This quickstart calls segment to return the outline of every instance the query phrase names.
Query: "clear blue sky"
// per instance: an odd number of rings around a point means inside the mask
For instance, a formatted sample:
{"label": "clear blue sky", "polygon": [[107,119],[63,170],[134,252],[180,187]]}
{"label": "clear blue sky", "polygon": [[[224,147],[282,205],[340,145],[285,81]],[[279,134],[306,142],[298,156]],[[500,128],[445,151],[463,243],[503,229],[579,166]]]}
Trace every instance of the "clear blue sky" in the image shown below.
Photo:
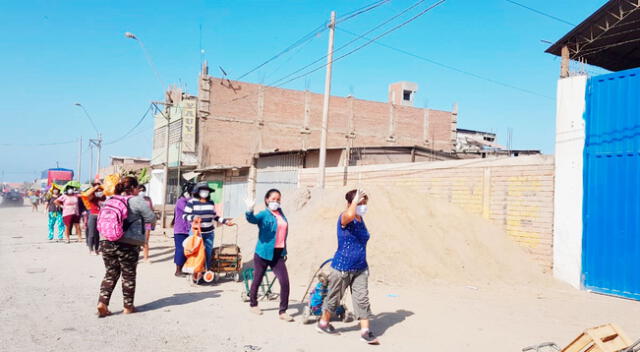
{"label": "clear blue sky", "polygon": [[[0,170],[5,170],[5,181],[33,180],[43,169],[57,166],[76,169],[78,143],[47,146],[32,146],[38,143],[64,142],[95,137],[94,129],[74,102],[81,102],[89,111],[107,143],[121,136],[130,129],[147,109],[151,100],[162,98],[163,89],[145,59],[144,53],[133,40],[124,38],[123,33],[129,30],[141,38],[151,55],[164,82],[185,84],[190,93],[197,94],[197,78],[200,62],[200,25],[205,58],[210,62],[210,74],[219,75],[218,64],[235,78],[267,59],[328,19],[331,9],[340,16],[374,1],[299,0],[255,1],[29,1],[3,1],[0,7],[0,100],[2,104],[0,138]],[[435,65],[373,44],[334,64],[333,95],[352,94],[360,98],[385,101],[388,83],[403,80],[418,82],[420,88],[416,99],[417,105],[449,110],[455,101],[460,105],[458,127],[498,132],[498,141],[504,144],[507,127],[514,128],[513,147],[521,149],[539,149],[553,154],[556,83],[559,71],[559,59],[543,52],[548,46],[539,40],[555,41],[570,30],[570,26],[519,7],[504,0],[448,0],[443,5],[379,41],[456,68],[535,92],[547,98],[504,87]],[[249,81],[269,83],[326,54],[326,31],[298,50],[293,51],[245,78]],[[527,5],[577,24],[603,4],[604,0],[518,1]],[[148,118],[127,139],[103,147],[103,165],[110,155],[151,156],[152,119]],[[387,4],[343,23],[339,27],[358,33],[363,33],[418,0],[393,0]],[[285,87],[322,92],[325,71],[321,70],[304,79],[289,83]],[[345,32],[336,31],[336,47],[354,38]],[[83,174],[88,175],[89,157],[85,152]]]}

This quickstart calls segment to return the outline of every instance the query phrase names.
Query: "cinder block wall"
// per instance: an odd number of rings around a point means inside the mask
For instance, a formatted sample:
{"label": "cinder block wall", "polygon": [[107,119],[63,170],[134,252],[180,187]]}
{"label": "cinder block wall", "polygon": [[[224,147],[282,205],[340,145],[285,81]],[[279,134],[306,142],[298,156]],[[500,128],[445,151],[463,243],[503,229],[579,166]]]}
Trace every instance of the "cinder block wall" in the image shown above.
{"label": "cinder block wall", "polygon": [[[477,214],[503,227],[508,236],[532,255],[533,259],[549,271],[553,266],[553,219],[554,191],[554,157],[545,155],[536,155],[513,158],[464,160],[419,163],[376,165],[350,167],[348,171],[348,184],[359,182],[361,186],[390,185],[417,188],[429,197],[442,199],[459,206],[472,213]],[[326,188],[343,186],[344,172],[343,168],[327,168]],[[302,169],[299,173],[299,187],[311,187],[317,184],[318,169]]]}
{"label": "cinder block wall", "polygon": [[[208,117],[200,123],[201,166],[222,165],[244,166],[248,165],[254,152],[273,150],[302,150],[319,147],[321,130],[323,95],[309,92],[263,86],[244,82],[230,81],[208,77],[208,91],[201,90],[199,96],[207,102],[200,105],[208,107]],[[405,146],[415,145],[448,152],[453,150],[456,137],[457,113],[453,112],[396,105],[353,98],[332,96],[330,102],[330,113],[328,133],[328,147],[345,147],[349,140],[345,137],[353,132],[353,147],[398,145]]]}

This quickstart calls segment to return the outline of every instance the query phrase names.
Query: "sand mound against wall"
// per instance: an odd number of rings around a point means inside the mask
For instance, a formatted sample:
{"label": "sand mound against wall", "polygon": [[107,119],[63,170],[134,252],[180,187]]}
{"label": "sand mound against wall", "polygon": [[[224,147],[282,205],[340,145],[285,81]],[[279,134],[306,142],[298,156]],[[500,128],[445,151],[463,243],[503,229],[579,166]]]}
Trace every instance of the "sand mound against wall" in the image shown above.
{"label": "sand mound against wall", "polygon": [[[368,258],[372,280],[397,285],[406,285],[433,280],[476,285],[497,283],[518,284],[547,282],[549,279],[524,251],[516,246],[499,227],[480,217],[469,213],[444,201],[429,199],[418,190],[398,187],[377,188],[366,190],[370,196],[369,210],[364,220],[372,236],[368,245]],[[283,208],[289,220],[290,228],[288,242],[289,258],[287,263],[292,279],[307,281],[321,262],[332,257],[337,247],[336,229],[338,217],[347,204],[343,197],[347,189],[284,192]],[[247,261],[252,258],[258,229],[244,220],[240,220],[240,243]]]}

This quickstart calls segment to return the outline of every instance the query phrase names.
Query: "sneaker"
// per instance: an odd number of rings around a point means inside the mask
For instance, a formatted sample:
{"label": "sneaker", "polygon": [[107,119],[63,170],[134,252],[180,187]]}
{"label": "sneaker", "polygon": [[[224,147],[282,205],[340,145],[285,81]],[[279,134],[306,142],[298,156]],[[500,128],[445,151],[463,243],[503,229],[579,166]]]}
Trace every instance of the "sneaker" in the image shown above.
{"label": "sneaker", "polygon": [[324,333],[332,335],[334,335],[338,334],[338,333],[334,327],[329,323],[325,326],[323,327],[319,321],[317,325],[316,323],[316,330],[320,333]]}
{"label": "sneaker", "polygon": [[279,315],[279,318],[284,321],[289,322],[293,322],[294,320],[294,318],[288,314],[287,313],[283,313]]}
{"label": "sneaker", "polygon": [[255,314],[257,315],[261,315],[263,314],[261,309],[257,306],[253,307],[250,307],[250,311]]}
{"label": "sneaker", "polygon": [[378,345],[380,344],[378,340],[375,336],[374,334],[369,331],[362,333],[360,338],[361,340],[362,341],[372,345]]}

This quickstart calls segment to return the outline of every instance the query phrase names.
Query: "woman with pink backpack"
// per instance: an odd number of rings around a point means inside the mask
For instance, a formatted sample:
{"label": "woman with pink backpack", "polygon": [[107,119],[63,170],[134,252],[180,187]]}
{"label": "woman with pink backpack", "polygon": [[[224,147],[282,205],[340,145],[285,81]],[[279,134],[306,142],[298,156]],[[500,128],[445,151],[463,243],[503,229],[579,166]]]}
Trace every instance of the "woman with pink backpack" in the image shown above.
{"label": "woman with pink backpack", "polygon": [[100,210],[97,227],[100,234],[100,248],[105,266],[106,272],[100,288],[99,301],[97,308],[99,317],[104,317],[111,314],[108,307],[112,293],[121,274],[124,305],[124,314],[130,314],[135,312],[134,301],[136,282],[137,265],[139,260],[140,247],[145,244],[145,224],[155,223],[155,215],[143,197],[136,197],[139,191],[137,178],[131,177],[125,177],[115,187],[115,195],[108,199]]}

